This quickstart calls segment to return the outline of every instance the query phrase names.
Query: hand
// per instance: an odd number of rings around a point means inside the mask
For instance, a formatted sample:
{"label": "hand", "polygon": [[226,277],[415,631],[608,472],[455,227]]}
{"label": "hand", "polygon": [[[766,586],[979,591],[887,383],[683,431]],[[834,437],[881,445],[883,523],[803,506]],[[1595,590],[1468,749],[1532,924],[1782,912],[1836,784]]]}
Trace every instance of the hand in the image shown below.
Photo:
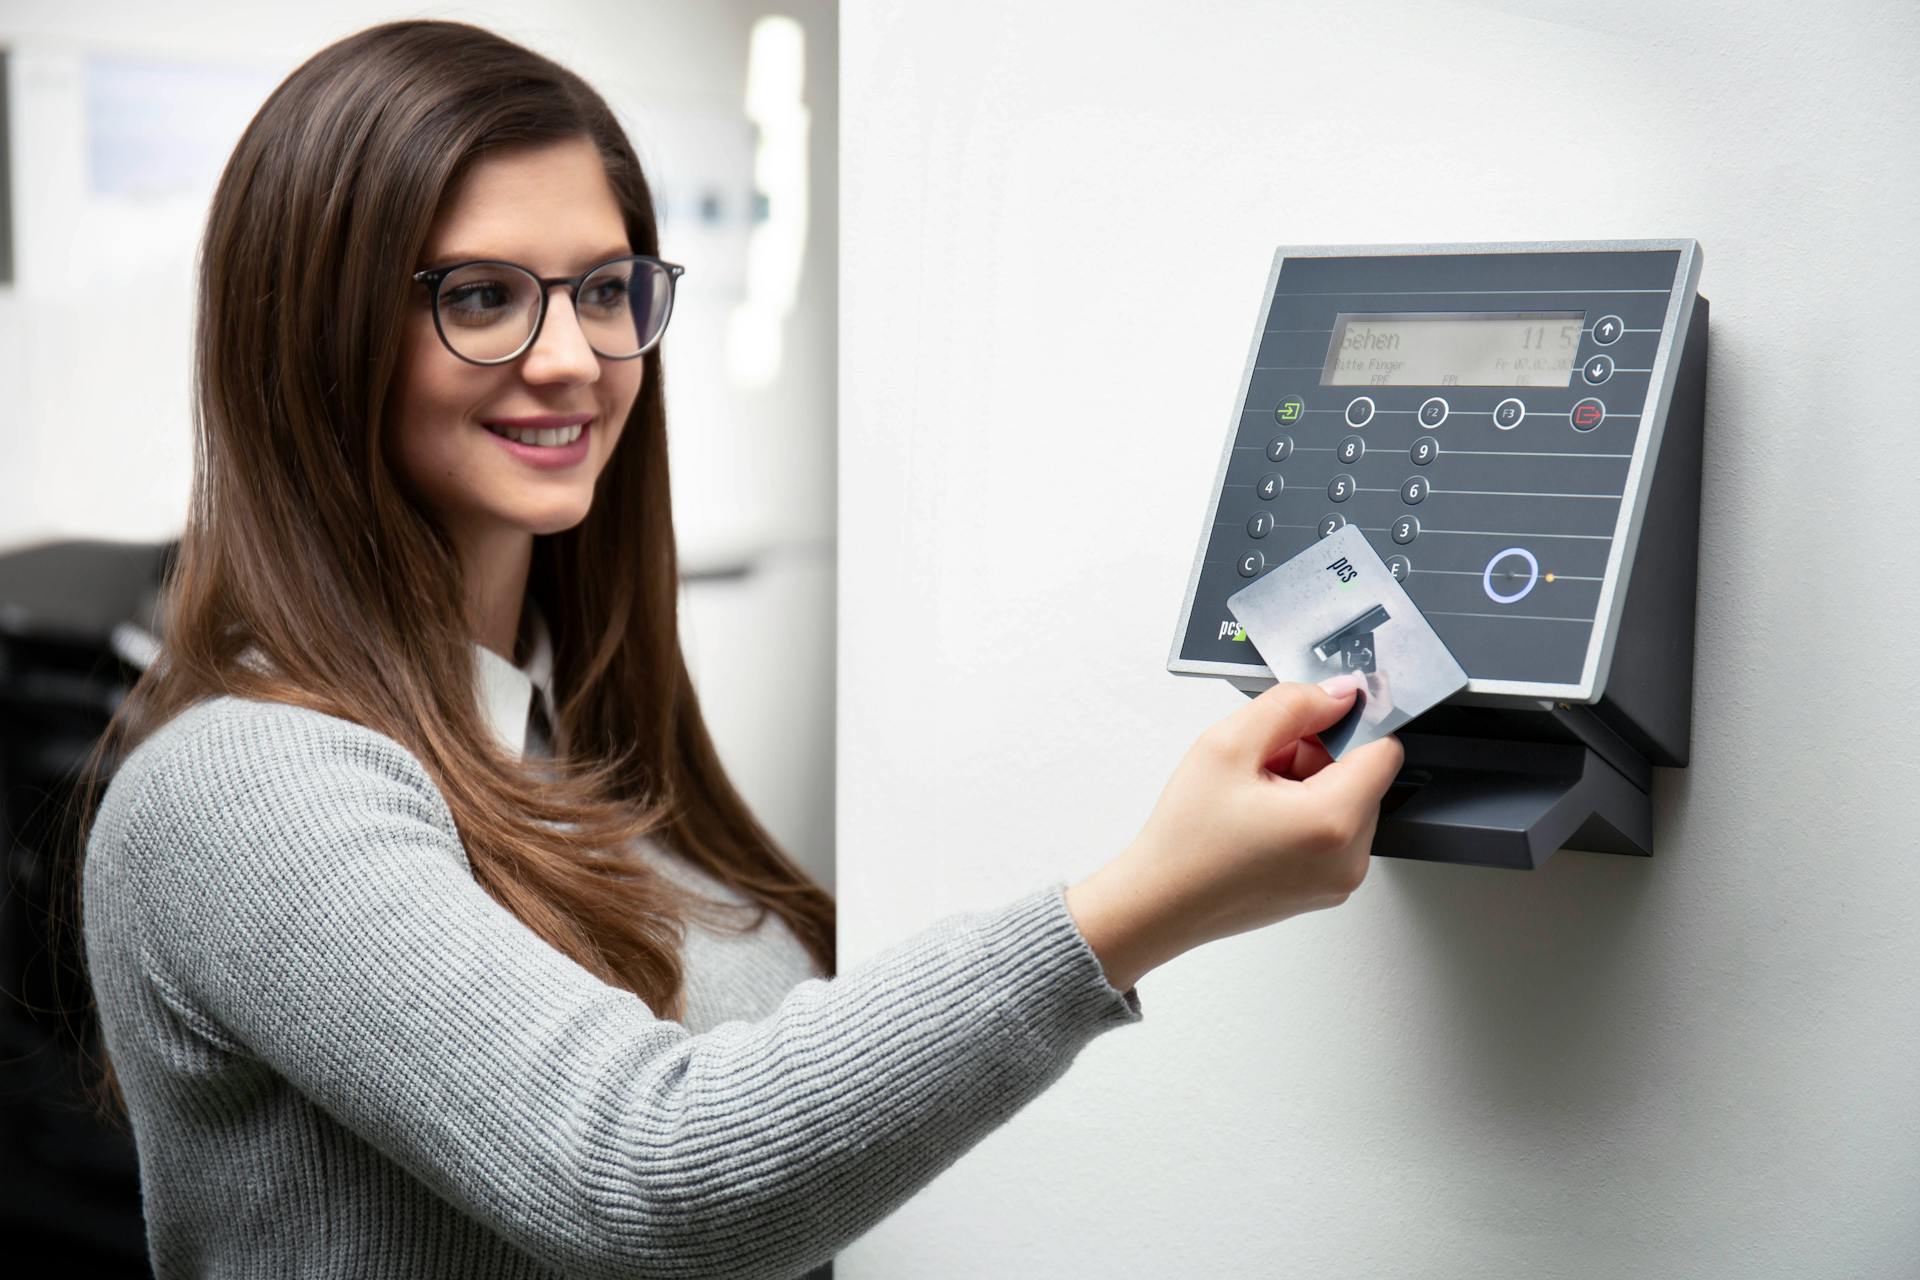
{"label": "hand", "polygon": [[1337,695],[1315,685],[1280,682],[1204,731],[1177,766],[1140,833],[1122,854],[1067,891],[1067,905],[1116,988],[1126,990],[1149,969],[1201,944],[1344,902],[1367,875],[1380,801],[1401,767],[1405,750],[1392,735],[1354,749],[1337,762],[1310,736],[1338,721],[1352,706],[1355,680],[1342,676],[1330,682],[1347,686]]}

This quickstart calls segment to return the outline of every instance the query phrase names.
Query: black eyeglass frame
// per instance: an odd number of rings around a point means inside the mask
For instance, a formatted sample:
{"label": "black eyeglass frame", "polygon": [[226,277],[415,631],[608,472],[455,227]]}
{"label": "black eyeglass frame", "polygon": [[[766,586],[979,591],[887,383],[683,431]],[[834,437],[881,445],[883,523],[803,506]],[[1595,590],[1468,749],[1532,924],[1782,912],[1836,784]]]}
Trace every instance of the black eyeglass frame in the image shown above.
{"label": "black eyeglass frame", "polygon": [[[577,294],[588,278],[610,264],[626,261],[639,261],[657,265],[667,271],[667,309],[659,331],[649,343],[630,355],[612,357],[592,348],[598,358],[613,360],[629,360],[644,355],[656,347],[663,337],[671,317],[677,291],[677,281],[686,268],[648,254],[625,254],[597,263],[574,277],[541,277],[523,265],[500,259],[471,259],[414,272],[412,279],[428,286],[436,332],[447,350],[463,361],[482,366],[495,366],[509,363],[519,358],[535,344],[544,324],[552,287],[565,284],[577,313]],[[458,270],[475,265],[490,265],[514,268],[537,281],[539,303],[535,322],[525,342],[510,354],[492,359],[478,359],[459,352],[447,337],[441,320],[440,293],[445,278]]]}

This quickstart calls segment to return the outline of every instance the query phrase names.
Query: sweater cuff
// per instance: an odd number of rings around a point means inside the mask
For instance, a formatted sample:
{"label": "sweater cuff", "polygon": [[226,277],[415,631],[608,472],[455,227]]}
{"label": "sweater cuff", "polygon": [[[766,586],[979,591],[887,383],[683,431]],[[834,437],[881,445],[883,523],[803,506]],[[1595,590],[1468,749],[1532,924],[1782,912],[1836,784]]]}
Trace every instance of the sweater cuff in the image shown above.
{"label": "sweater cuff", "polygon": [[1136,987],[1120,993],[1107,979],[1102,964],[1073,918],[1065,902],[1066,881],[1057,881],[1026,894],[1000,910],[981,915],[975,934],[994,973],[993,988],[1004,993],[998,1008],[1020,1030],[1043,1062],[1071,1056],[1101,1032],[1144,1019]]}

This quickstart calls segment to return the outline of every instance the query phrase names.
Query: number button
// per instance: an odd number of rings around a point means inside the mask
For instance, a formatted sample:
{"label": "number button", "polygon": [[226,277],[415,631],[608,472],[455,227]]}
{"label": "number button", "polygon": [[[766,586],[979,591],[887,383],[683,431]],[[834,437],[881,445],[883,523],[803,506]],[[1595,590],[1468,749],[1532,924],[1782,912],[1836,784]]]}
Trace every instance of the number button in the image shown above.
{"label": "number button", "polygon": [[1445,421],[1450,411],[1450,407],[1444,398],[1436,396],[1428,399],[1421,404],[1418,411],[1418,419],[1422,427],[1430,429],[1436,428]]}
{"label": "number button", "polygon": [[1256,491],[1261,501],[1272,501],[1283,488],[1283,478],[1277,473],[1269,473],[1260,477],[1256,485]]}
{"label": "number button", "polygon": [[1350,401],[1345,410],[1345,420],[1349,426],[1356,428],[1366,425],[1375,414],[1375,402],[1368,396],[1359,396]]}
{"label": "number button", "polygon": [[1293,439],[1289,436],[1279,436],[1270,441],[1266,449],[1266,455],[1269,461],[1276,462],[1284,461],[1291,455],[1294,445]]}
{"label": "number button", "polygon": [[1525,405],[1516,397],[1509,397],[1498,404],[1493,412],[1494,423],[1499,429],[1510,430],[1519,425],[1525,415]]}
{"label": "number button", "polygon": [[1408,557],[1397,553],[1387,559],[1386,564],[1396,581],[1405,582],[1412,570],[1411,563]]}
{"label": "number button", "polygon": [[1430,483],[1424,476],[1415,476],[1404,482],[1400,489],[1400,496],[1407,505],[1415,505],[1421,502],[1430,490]]}
{"label": "number button", "polygon": [[1330,513],[1322,518],[1317,527],[1319,536],[1323,538],[1328,537],[1346,525],[1345,517],[1337,513]]}
{"label": "number button", "polygon": [[1257,549],[1245,553],[1240,557],[1237,566],[1240,577],[1252,577],[1259,573],[1265,566],[1264,556]]}
{"label": "number button", "polygon": [[1363,439],[1358,436],[1349,436],[1342,439],[1336,450],[1337,456],[1341,462],[1349,464],[1357,462],[1364,453],[1365,447]]}
{"label": "number button", "polygon": [[1422,437],[1414,442],[1409,451],[1410,457],[1414,464],[1423,466],[1429,464],[1437,456],[1438,450],[1437,442],[1432,437]]}
{"label": "number button", "polygon": [[1329,498],[1335,502],[1344,502],[1352,495],[1356,487],[1353,477],[1344,473],[1335,476],[1329,483],[1327,491]]}
{"label": "number button", "polygon": [[1290,426],[1296,424],[1302,419],[1305,409],[1304,402],[1298,395],[1286,397],[1276,408],[1275,413],[1276,421],[1282,425]]}
{"label": "number button", "polygon": [[1247,531],[1249,536],[1255,538],[1263,538],[1274,526],[1274,518],[1270,512],[1260,511],[1250,518],[1247,524]]}
{"label": "number button", "polygon": [[1393,541],[1402,545],[1411,543],[1418,535],[1420,527],[1416,517],[1409,514],[1398,517],[1390,527]]}

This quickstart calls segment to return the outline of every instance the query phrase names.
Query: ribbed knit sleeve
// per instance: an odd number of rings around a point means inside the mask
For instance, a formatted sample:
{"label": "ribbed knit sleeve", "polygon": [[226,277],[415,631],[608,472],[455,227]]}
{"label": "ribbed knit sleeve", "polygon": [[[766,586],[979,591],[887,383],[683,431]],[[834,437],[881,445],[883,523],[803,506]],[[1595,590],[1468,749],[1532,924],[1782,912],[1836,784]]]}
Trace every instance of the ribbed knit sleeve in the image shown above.
{"label": "ribbed knit sleeve", "polygon": [[[769,1016],[693,1034],[553,950],[475,884],[447,806],[416,759],[397,743],[364,727],[301,709],[227,699],[188,713],[122,767],[96,825],[88,877],[115,876],[150,995],[216,1050],[252,1056],[456,1207],[545,1267],[575,1276],[797,1276],[862,1234],[1057,1079],[1092,1036],[1141,1019],[1136,993],[1114,991],[1052,882],[996,909],[951,915],[833,979],[801,981]],[[110,889],[90,883],[90,905]]]}

